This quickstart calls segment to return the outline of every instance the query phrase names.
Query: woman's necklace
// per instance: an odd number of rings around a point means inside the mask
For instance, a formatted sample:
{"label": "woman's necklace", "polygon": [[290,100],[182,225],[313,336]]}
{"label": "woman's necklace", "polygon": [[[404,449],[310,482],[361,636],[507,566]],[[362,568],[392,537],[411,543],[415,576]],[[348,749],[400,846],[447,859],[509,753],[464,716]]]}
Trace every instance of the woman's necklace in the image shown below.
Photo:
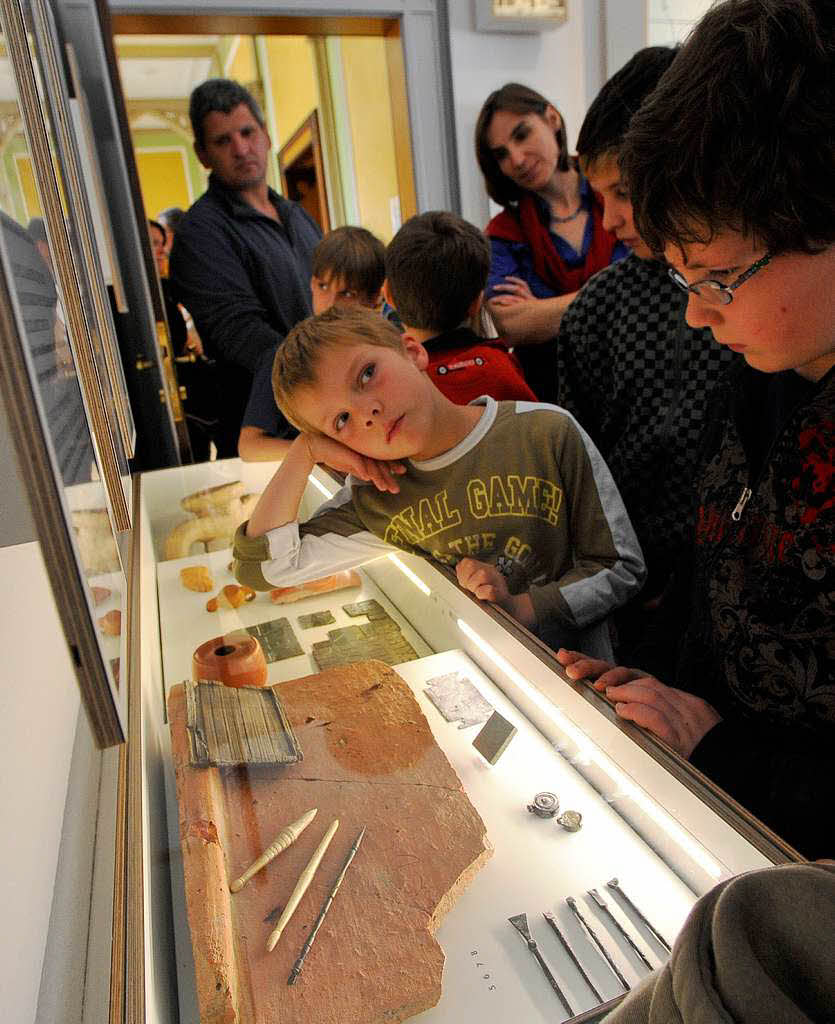
{"label": "woman's necklace", "polygon": [[551,212],[551,219],[553,223],[560,224],[565,224],[577,218],[584,208],[583,203],[581,199],[577,209],[572,213],[564,217],[560,217]]}

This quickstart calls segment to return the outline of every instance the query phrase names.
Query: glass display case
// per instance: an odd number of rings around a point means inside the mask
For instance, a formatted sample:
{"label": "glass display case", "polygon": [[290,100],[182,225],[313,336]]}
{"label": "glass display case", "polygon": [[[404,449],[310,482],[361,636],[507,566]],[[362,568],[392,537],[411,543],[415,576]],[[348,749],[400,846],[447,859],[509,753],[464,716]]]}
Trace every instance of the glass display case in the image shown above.
{"label": "glass display case", "polygon": [[[40,1018],[115,1022],[452,1020],[591,1020],[661,961],[696,899],[729,875],[799,856],[660,742],[618,719],[606,701],[585,684],[567,681],[552,653],[509,616],[461,591],[449,570],[394,552],[365,565],[340,588],[299,595],[240,594],[230,570],[230,532],[275,468],[229,460],[130,475],[127,463],[138,439],[121,370],[99,236],[91,153],[112,154],[96,121],[104,105],[84,101],[94,64],[60,45],[52,4],[42,0],[1,0],[5,172],[0,192],[0,396],[39,545],[3,551],[8,580],[2,606],[8,647],[3,775],[21,810],[5,844],[4,883],[29,903],[8,905],[30,927],[3,961]],[[248,748],[237,767],[191,764],[198,719],[188,719],[195,653],[206,646],[218,658],[255,639],[266,660],[257,669],[276,694],[304,759],[265,767]],[[132,235],[134,255],[122,265],[127,312],[116,305],[117,322],[154,323],[136,232],[126,213],[104,236]],[[235,892],[229,883],[315,806],[317,814],[290,844]],[[338,818],[340,823],[274,949],[266,950],[309,863]],[[319,469],[311,476],[301,513],[306,516],[336,491],[337,483]],[[167,399],[148,359],[145,388],[167,422]],[[64,19],[80,6],[60,4]],[[287,981],[303,953],[302,973]]]}
{"label": "glass display case", "polygon": [[[172,900],[180,1020],[355,1020],[352,1000],[359,992],[367,1019],[486,1020],[592,1020],[665,957],[692,904],[716,883],[739,872],[792,858],[792,852],[670,751],[616,718],[606,702],[586,685],[566,681],[551,653],[504,614],[459,589],[451,575],[420,558],[394,553],[364,565],[352,585],[276,605],[266,592],[211,612],[206,607],[235,582],[223,538],[169,559],[171,532],[189,518],[182,499],[210,488],[259,493],[274,467],[229,461],[142,474],[139,507],[143,637],[155,678],[142,681],[147,796],[145,849],[149,907]],[[267,652],[266,680],[280,695],[306,759],[297,765],[196,768],[183,759],[184,721],[170,732],[166,704],[183,681],[198,675],[192,659],[200,645],[242,635],[259,636]],[[281,908],[332,818],[340,818],[339,831],[273,953],[265,945]],[[321,813],[290,848],[261,870],[238,894],[228,884],[294,820],[317,804]],[[286,980],[352,841],[364,825],[368,829],[294,986]],[[301,515],[306,516],[340,486],[318,468],[310,478]],[[182,570],[203,566],[212,579],[198,592],[184,587]],[[386,924],[392,907],[411,921],[405,935]],[[464,803],[447,815],[443,803],[460,782]],[[426,738],[420,756],[400,756],[422,729]],[[214,790],[193,796],[195,772],[202,785],[215,772]],[[273,646],[267,624],[283,619],[281,641]],[[518,932],[523,914],[535,949]],[[391,709],[403,700],[408,711],[401,721]],[[375,687],[386,694],[372,714]],[[171,882],[156,866],[171,861]],[[319,679],[330,696],[316,696]]]}

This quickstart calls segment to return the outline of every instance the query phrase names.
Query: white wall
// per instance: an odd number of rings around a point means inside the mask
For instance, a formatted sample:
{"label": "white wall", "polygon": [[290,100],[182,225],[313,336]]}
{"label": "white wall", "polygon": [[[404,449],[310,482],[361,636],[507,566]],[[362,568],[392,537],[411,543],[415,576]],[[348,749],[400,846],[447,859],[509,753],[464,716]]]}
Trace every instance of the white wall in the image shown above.
{"label": "white wall", "polygon": [[552,101],[565,117],[572,148],[587,107],[605,78],[600,34],[602,29],[601,0],[569,0],[567,22],[554,29],[534,34],[475,32],[472,3],[467,0],[451,0],[449,13],[451,54],[462,216],[483,228],[489,218],[488,202],[474,152],[473,133],[478,112],[489,93],[509,81],[518,81],[536,89]]}
{"label": "white wall", "polygon": [[711,5],[714,0],[648,0],[648,41],[650,45],[673,45],[684,40],[689,32]]}
{"label": "white wall", "polygon": [[0,820],[3,824],[0,846],[0,905],[5,923],[0,938],[0,1003],[4,1020],[30,1024],[35,1018],[58,860],[71,759],[80,704],[76,680],[38,544],[33,542],[0,549],[0,577],[6,582],[5,597],[0,599],[0,649],[3,653],[3,671],[0,683]]}

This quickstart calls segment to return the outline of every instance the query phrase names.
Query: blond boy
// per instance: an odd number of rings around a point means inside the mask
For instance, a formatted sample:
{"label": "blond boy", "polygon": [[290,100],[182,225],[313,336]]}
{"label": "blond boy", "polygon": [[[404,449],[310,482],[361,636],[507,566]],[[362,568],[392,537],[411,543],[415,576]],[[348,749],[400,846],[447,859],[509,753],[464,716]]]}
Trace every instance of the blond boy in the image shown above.
{"label": "blond boy", "polygon": [[[469,405],[455,405],[434,386],[425,373],[428,358],[425,348],[370,312],[332,310],[296,325],[278,352],[273,375],[276,403],[301,432],[235,540],[237,579],[259,589],[292,585],[366,562],[396,547],[455,567],[459,583],[480,599],[493,601],[550,643],[600,620],[638,590],[645,572],[640,548],[611,475],[593,444],[569,414],[555,407],[526,402],[496,402],[486,396]],[[296,518],[309,473],[318,462],[350,475],[343,489],[304,524]]]}
{"label": "blond boy", "polygon": [[[312,254],[311,301],[314,314],[321,313],[333,306],[377,309],[382,303],[381,290],[385,275],[385,249],[382,242],[365,228],[346,225],[329,232],[317,245]],[[285,455],[296,432],[280,413],[273,397],[272,376],[275,348],[271,348],[263,357],[255,373],[249,400],[244,415],[238,442],[238,453],[243,461],[276,461]]]}

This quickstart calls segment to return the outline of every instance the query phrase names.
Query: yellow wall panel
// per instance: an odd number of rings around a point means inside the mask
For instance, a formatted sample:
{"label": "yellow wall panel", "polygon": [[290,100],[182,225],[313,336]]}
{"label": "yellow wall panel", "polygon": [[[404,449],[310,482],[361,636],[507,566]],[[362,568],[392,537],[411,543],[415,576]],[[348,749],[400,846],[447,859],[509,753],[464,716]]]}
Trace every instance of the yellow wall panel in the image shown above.
{"label": "yellow wall panel", "polygon": [[28,155],[15,155],[15,164],[19,178],[26,214],[29,219],[43,216],[40,200],[34,178],[31,160]]}
{"label": "yellow wall panel", "polygon": [[312,46],[308,38],[300,36],[273,36],[266,38],[269,72],[278,138],[272,139],[275,149],[281,148],[318,105],[318,96]]}
{"label": "yellow wall panel", "polygon": [[190,203],[185,156],[185,149],[146,150],[136,148],[136,158],[141,190],[147,216],[153,218],[158,211],[174,206],[189,209]]}
{"label": "yellow wall panel", "polygon": [[384,39],[376,37],[344,37],[341,41],[343,67],[353,146],[356,182],[361,224],[387,243],[392,237],[390,198],[398,196],[398,186],[391,116],[391,109]]}
{"label": "yellow wall panel", "polygon": [[225,77],[232,79],[246,86],[250,86],[258,80],[258,72],[255,58],[254,39],[250,36],[238,36],[237,44],[233,43],[234,52],[231,61],[227,66]]}

